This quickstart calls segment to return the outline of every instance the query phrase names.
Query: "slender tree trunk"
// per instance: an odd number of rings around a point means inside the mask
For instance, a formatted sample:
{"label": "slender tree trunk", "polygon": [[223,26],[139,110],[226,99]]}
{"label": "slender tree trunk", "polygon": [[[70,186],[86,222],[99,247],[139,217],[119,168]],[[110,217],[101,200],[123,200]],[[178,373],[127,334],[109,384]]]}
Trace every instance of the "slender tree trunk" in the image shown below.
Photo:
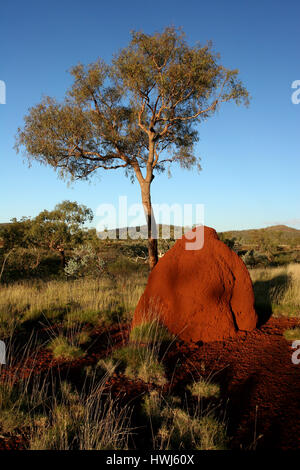
{"label": "slender tree trunk", "polygon": [[157,235],[157,228],[151,202],[150,189],[150,183],[145,182],[141,185],[142,201],[146,218],[148,233],[148,247],[149,265],[151,271],[154,268],[158,261]]}
{"label": "slender tree trunk", "polygon": [[2,279],[2,278],[6,263],[10,255],[14,250],[14,248],[9,251],[9,252],[4,255],[2,266],[0,272],[0,283]]}
{"label": "slender tree trunk", "polygon": [[62,269],[64,269],[66,265],[65,253],[63,249],[59,249],[59,252],[58,250],[61,260],[61,265]]}

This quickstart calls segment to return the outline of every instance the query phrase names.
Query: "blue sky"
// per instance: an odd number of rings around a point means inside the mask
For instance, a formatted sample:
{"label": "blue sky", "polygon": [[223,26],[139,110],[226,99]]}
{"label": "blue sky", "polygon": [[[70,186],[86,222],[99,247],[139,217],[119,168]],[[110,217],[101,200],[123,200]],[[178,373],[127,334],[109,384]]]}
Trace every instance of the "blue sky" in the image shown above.
{"label": "blue sky", "polygon": [[217,0],[213,2],[194,0],[188,1],[166,0],[148,5],[134,0],[108,2],[92,0],[45,0],[2,2],[0,14],[0,80],[5,81],[7,89],[7,103],[0,106],[0,195],[1,199],[0,222],[9,221],[12,217],[33,216],[45,208],[52,209],[55,204],[65,199],[75,200],[95,210],[103,202],[117,205],[119,195],[128,195],[128,204],[140,202],[139,188],[124,177],[122,171],[102,172],[91,183],[77,182],[70,186],[60,180],[51,168],[33,164],[30,169],[13,149],[16,132],[30,106],[38,103],[44,94],[61,98],[72,82],[67,70],[78,62],[89,63],[102,56],[107,62],[117,50],[128,44],[132,29],[151,33],[168,25],[182,26],[190,43],[212,40],[216,51],[220,52],[222,63],[230,68],[237,68],[252,97],[249,109],[228,104],[222,107],[219,113],[202,124],[197,151],[202,158],[202,173],[192,172],[176,169],[171,180],[165,175],[158,176],[152,184],[153,203],[205,204],[205,224],[220,230],[254,228],[283,222],[300,229],[300,143],[299,139],[300,105],[291,104],[292,82],[300,79],[299,57],[300,5],[297,0],[280,1],[276,0]]}

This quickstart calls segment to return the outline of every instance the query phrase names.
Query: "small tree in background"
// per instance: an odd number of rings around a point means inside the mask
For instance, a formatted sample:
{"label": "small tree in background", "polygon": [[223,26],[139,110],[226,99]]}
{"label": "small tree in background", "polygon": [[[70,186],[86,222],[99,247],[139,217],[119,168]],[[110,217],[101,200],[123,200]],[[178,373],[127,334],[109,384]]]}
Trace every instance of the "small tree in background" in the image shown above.
{"label": "small tree in background", "polygon": [[188,45],[182,32],[170,27],[161,32],[151,35],[133,31],[130,44],[114,57],[111,66],[100,60],[85,67],[80,64],[70,69],[75,81],[63,104],[48,96],[39,104],[29,110],[24,127],[18,131],[17,148],[24,146],[28,157],[53,167],[62,177],[69,176],[73,179],[86,179],[98,169],[108,170],[123,168],[126,174],[137,180],[139,184],[148,227],[148,247],[150,270],[158,261],[156,231],[156,226],[151,203],[151,184],[156,174],[176,162],[183,168],[191,169],[196,166],[200,169],[199,159],[194,152],[194,145],[198,139],[198,127],[201,122],[214,114],[223,102],[248,103],[248,92],[238,78],[238,71],[228,69],[219,63],[219,55],[213,52],[210,44],[203,46],[197,45],[192,47]]}
{"label": "small tree in background", "polygon": [[5,268],[7,262],[10,255],[18,248],[26,248],[28,245],[28,238],[29,232],[30,220],[26,218],[22,218],[19,222],[16,218],[13,218],[10,223],[4,224],[0,227],[0,238],[2,247],[0,251],[2,255],[0,270],[0,283],[2,278]]}
{"label": "small tree in background", "polygon": [[61,264],[64,269],[65,266],[65,248],[69,246],[73,246],[81,242],[83,234],[81,228],[85,222],[92,221],[93,217],[92,211],[85,206],[72,201],[65,201],[56,205],[53,211],[43,210],[38,216],[31,220],[29,233],[30,243],[36,246],[48,249],[59,254],[61,259]]}

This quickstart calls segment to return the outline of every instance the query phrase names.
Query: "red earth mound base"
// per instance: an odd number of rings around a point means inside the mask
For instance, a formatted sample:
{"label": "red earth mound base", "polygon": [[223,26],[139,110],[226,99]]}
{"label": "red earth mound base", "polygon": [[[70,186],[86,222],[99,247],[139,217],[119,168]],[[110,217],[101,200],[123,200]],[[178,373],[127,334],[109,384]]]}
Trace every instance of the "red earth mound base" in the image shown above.
{"label": "red earth mound base", "polygon": [[241,332],[235,338],[222,342],[214,342],[205,344],[201,347],[183,344],[172,351],[168,357],[170,371],[174,369],[176,364],[180,364],[180,372],[174,374],[173,387],[173,392],[179,392],[185,389],[185,383],[200,376],[207,377],[210,381],[219,383],[226,410],[225,415],[225,420],[228,424],[228,434],[230,438],[230,449],[279,449],[286,450],[291,449],[300,450],[300,366],[292,363],[292,354],[296,351],[292,347],[292,342],[288,342],[283,336],[283,332],[288,328],[299,327],[299,319],[277,318],[271,318],[264,326],[251,332]]}
{"label": "red earth mound base", "polygon": [[[204,226],[204,244],[201,249],[193,250],[187,249],[187,244],[191,243],[190,234],[181,238],[161,259],[150,274],[146,288],[136,308],[133,320],[133,327],[143,322],[157,317],[171,332],[187,342],[208,342],[236,336],[238,330],[251,331],[257,326],[257,317],[254,307],[254,296],[252,284],[247,268],[237,254],[220,241],[214,229]],[[200,231],[201,227],[193,230]]]}

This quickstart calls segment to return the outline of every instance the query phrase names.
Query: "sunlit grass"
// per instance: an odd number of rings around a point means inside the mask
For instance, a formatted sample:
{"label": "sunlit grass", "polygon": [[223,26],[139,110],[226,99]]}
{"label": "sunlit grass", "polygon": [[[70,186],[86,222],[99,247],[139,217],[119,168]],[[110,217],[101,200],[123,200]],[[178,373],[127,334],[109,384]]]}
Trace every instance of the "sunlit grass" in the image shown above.
{"label": "sunlit grass", "polygon": [[256,306],[261,309],[268,308],[272,309],[274,316],[300,316],[300,264],[291,264],[282,267],[250,269],[250,274],[253,282],[256,302]]}
{"label": "sunlit grass", "polygon": [[130,319],[133,311],[145,287],[146,279],[138,275],[132,275],[126,279],[122,278],[110,279],[104,278],[99,280],[87,279],[82,279],[74,281],[60,280],[54,280],[46,282],[40,282],[36,281],[17,283],[7,286],[2,286],[0,290],[0,332],[9,336],[17,324],[27,321],[42,321],[46,319],[52,322],[66,317],[70,320],[86,322],[96,324],[103,321],[118,320],[125,321]]}
{"label": "sunlit grass", "polygon": [[143,411],[150,421],[152,425],[152,430],[153,448],[159,450],[177,450],[181,451],[190,449],[203,450],[222,450],[227,448],[227,439],[225,422],[218,420],[215,416],[213,410],[203,410],[199,401],[193,410],[180,406],[180,399],[177,397],[163,397],[156,389],[145,396],[143,406]]}
{"label": "sunlit grass", "polygon": [[300,340],[300,327],[296,327],[298,328],[292,328],[285,330],[283,334],[285,338],[289,341]]}
{"label": "sunlit grass", "polygon": [[211,382],[202,378],[201,377],[198,381],[194,382],[190,385],[189,384],[188,389],[194,397],[197,397],[198,399],[205,398],[211,398],[213,397],[218,398],[220,394],[220,389],[219,385]]}

